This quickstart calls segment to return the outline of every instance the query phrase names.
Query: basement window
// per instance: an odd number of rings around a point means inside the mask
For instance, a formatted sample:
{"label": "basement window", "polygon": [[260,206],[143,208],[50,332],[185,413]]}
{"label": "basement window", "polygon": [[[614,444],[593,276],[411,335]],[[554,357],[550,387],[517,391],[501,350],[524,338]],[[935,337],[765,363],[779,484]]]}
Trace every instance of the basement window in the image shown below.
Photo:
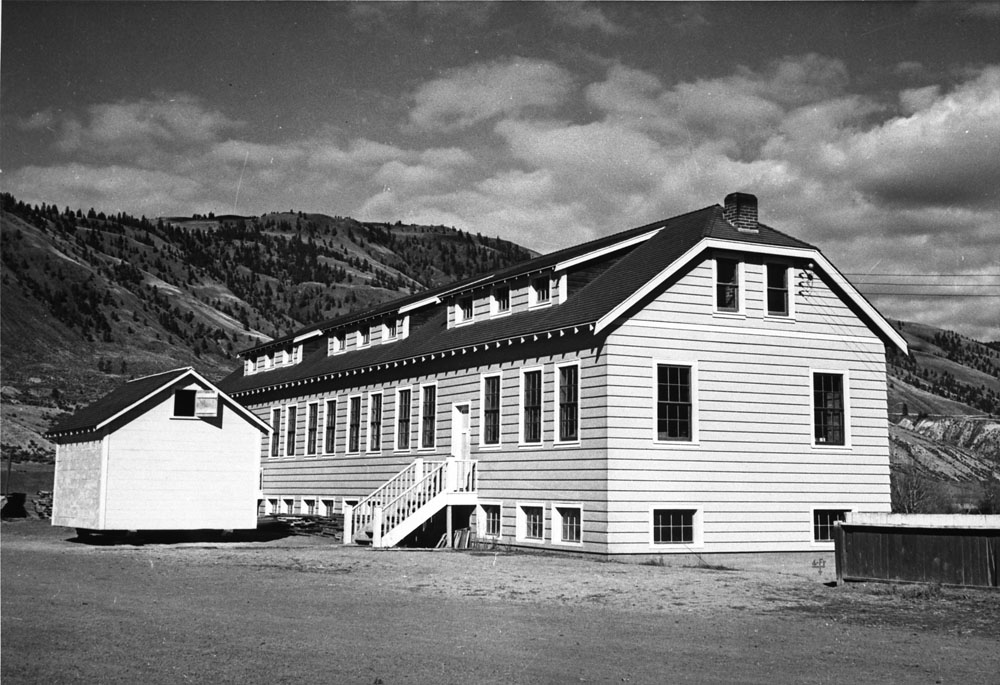
{"label": "basement window", "polygon": [[691,509],[665,509],[653,508],[652,513],[652,541],[653,545],[692,544],[697,543],[698,530],[700,522],[699,511]]}
{"label": "basement window", "polygon": [[174,398],[173,417],[195,417],[196,396],[197,390],[180,389],[175,391]]}
{"label": "basement window", "polygon": [[845,521],[847,510],[816,509],[813,513],[813,538],[814,542],[829,542],[834,540],[834,535],[835,523]]}

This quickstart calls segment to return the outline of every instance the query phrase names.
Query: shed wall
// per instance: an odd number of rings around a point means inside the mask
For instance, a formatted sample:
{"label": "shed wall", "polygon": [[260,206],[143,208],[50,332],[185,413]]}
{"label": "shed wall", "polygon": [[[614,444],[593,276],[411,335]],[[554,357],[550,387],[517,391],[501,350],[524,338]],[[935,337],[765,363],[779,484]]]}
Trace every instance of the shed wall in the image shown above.
{"label": "shed wall", "polygon": [[79,442],[70,442],[58,445],[54,479],[52,525],[77,528],[98,529],[101,525],[101,485],[103,449],[104,442],[99,439]]}

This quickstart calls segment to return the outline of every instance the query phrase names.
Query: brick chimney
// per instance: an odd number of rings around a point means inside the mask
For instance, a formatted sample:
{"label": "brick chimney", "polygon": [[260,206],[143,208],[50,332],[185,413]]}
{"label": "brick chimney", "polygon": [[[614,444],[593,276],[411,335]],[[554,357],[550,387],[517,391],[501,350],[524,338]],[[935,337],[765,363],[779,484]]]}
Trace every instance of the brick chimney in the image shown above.
{"label": "brick chimney", "polygon": [[741,232],[752,233],[758,233],[758,205],[756,195],[745,193],[735,192],[725,196],[724,209],[724,218]]}

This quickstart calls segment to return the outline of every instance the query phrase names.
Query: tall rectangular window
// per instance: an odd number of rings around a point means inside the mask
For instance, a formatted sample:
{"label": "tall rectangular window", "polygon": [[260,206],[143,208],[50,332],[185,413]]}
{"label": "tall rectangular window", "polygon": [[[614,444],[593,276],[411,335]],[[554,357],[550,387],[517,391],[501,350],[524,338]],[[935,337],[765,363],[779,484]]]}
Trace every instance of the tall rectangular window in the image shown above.
{"label": "tall rectangular window", "polygon": [[501,396],[500,392],[501,382],[501,376],[497,375],[483,377],[482,415],[482,444],[487,445],[500,445],[500,414]]}
{"label": "tall rectangular window", "polygon": [[294,456],[296,452],[297,430],[297,407],[293,405],[287,408],[287,416],[288,416],[286,452],[286,456]]}
{"label": "tall rectangular window", "polygon": [[421,448],[431,448],[435,447],[436,433],[436,386],[431,385],[421,387],[422,396],[421,409]]}
{"label": "tall rectangular window", "polygon": [[472,321],[474,314],[474,299],[471,297],[465,297],[460,299],[458,307],[459,321],[460,322]]}
{"label": "tall rectangular window", "polygon": [[718,311],[729,312],[739,312],[739,263],[735,260],[718,258],[716,262],[716,307]]}
{"label": "tall rectangular window", "polygon": [[318,433],[318,411],[319,407],[318,403],[310,403],[308,406],[307,429],[307,445],[306,454],[312,455],[316,454]]}
{"label": "tall rectangular window", "polygon": [[388,339],[395,339],[398,335],[399,326],[398,325],[398,321],[395,319],[390,319],[385,323],[386,337]]}
{"label": "tall rectangular window", "polygon": [[270,445],[270,457],[278,457],[280,448],[282,424],[282,410],[279,408],[273,408],[272,411],[271,423],[272,431]]}
{"label": "tall rectangular window", "polygon": [[845,429],[843,375],[836,373],[813,373],[813,382],[814,439],[816,444],[835,445],[845,445]]}
{"label": "tall rectangular window", "polygon": [[691,367],[677,365],[657,364],[657,392],[656,427],[658,440],[691,441],[693,415]]}
{"label": "tall rectangular window", "polygon": [[326,405],[324,447],[324,452],[328,454],[334,453],[335,449],[335,435],[337,404],[337,400],[327,400]]}
{"label": "tall rectangular window", "polygon": [[551,298],[551,286],[549,276],[545,276],[534,279],[532,283],[533,304],[544,304],[549,302]]}
{"label": "tall rectangular window", "polygon": [[370,344],[371,337],[371,333],[370,326],[364,326],[359,332],[360,341],[359,346],[366,346]]}
{"label": "tall rectangular window", "polygon": [[577,543],[581,542],[581,510],[577,507],[556,507],[556,518],[560,520],[559,531],[560,537],[558,541],[568,543]]}
{"label": "tall rectangular window", "polygon": [[695,510],[680,510],[654,509],[653,514],[653,544],[667,544],[694,543],[694,526]]}
{"label": "tall rectangular window", "polygon": [[770,316],[789,316],[789,308],[788,270],[785,265],[777,264],[766,264],[767,290],[767,311]]}
{"label": "tall rectangular window", "polygon": [[575,365],[559,367],[559,441],[574,441],[579,439],[579,367]]}
{"label": "tall rectangular window", "polygon": [[537,370],[523,372],[522,377],[522,443],[542,443],[542,370]]}
{"label": "tall rectangular window", "polygon": [[540,506],[523,506],[525,526],[524,537],[528,539],[533,539],[540,540],[544,539],[544,509]]}
{"label": "tall rectangular window", "polygon": [[360,452],[360,433],[361,411],[361,397],[351,397],[349,404],[349,419],[348,452]]}
{"label": "tall rectangular window", "polygon": [[381,450],[382,414],[382,393],[372,393],[369,397],[369,451],[373,452],[377,452]]}
{"label": "tall rectangular window", "polygon": [[497,504],[482,504],[483,518],[483,529],[481,533],[482,537],[499,537],[501,532],[501,505]]}
{"label": "tall rectangular window", "polygon": [[398,390],[397,395],[396,413],[397,419],[396,442],[396,449],[401,450],[406,450],[410,449],[411,430],[411,390],[408,388]]}

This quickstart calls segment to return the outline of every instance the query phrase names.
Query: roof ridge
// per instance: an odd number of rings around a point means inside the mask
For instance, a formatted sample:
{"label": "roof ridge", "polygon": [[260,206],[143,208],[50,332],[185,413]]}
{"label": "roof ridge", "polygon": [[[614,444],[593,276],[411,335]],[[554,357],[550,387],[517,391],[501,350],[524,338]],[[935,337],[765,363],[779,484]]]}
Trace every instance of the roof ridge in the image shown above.
{"label": "roof ridge", "polygon": [[194,371],[194,367],[190,366],[185,367],[179,367],[175,369],[155,373],[131,379],[125,382],[130,383],[151,379],[160,376],[164,376],[184,371]]}

